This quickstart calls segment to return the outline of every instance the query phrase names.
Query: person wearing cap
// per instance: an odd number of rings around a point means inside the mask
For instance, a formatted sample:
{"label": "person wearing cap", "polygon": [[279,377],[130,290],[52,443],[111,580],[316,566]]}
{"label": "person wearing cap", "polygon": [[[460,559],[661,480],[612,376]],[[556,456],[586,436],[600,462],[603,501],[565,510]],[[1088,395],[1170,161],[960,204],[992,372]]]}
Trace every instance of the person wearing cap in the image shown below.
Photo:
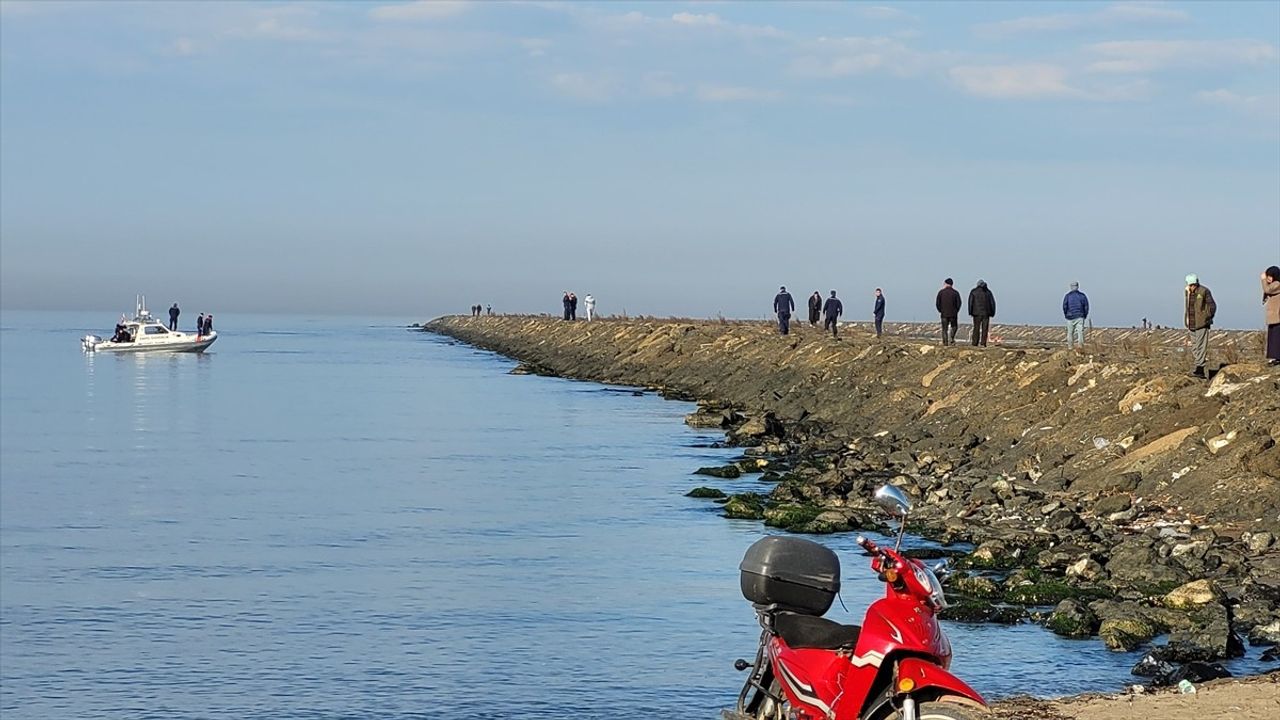
{"label": "person wearing cap", "polygon": [[1185,295],[1185,311],[1184,316],[1186,327],[1191,333],[1192,344],[1195,368],[1191,375],[1202,379],[1206,378],[1205,369],[1207,358],[1209,335],[1216,311],[1216,304],[1209,289],[1200,284],[1197,274],[1188,274],[1185,279],[1186,284]]}
{"label": "person wearing cap", "polygon": [[824,330],[829,329],[831,330],[833,337],[838,337],[838,319],[842,312],[842,303],[836,296],[836,290],[830,290],[830,298],[826,300],[823,310],[825,317],[824,326]]}
{"label": "person wearing cap", "polygon": [[938,292],[936,299],[936,306],[941,318],[943,346],[954,345],[958,326],[958,318],[961,308],[962,300],[959,292],[954,289],[954,282],[952,278],[946,278],[943,288]]}
{"label": "person wearing cap", "polygon": [[1089,314],[1089,302],[1087,296],[1079,290],[1078,282],[1071,282],[1070,290],[1063,299],[1063,311],[1067,324],[1067,339],[1068,349],[1083,349],[1085,341],[1085,322]]}
{"label": "person wearing cap", "polygon": [[780,334],[785,335],[789,334],[789,322],[791,315],[795,308],[795,305],[791,295],[787,291],[785,286],[781,286],[779,292],[775,297],[773,305],[774,311],[777,317],[779,330]]}
{"label": "person wearing cap", "polygon": [[994,295],[989,289],[985,281],[980,279],[969,295],[968,303],[969,313],[973,320],[974,326],[971,340],[973,346],[987,346],[991,318],[995,317],[996,309]]}

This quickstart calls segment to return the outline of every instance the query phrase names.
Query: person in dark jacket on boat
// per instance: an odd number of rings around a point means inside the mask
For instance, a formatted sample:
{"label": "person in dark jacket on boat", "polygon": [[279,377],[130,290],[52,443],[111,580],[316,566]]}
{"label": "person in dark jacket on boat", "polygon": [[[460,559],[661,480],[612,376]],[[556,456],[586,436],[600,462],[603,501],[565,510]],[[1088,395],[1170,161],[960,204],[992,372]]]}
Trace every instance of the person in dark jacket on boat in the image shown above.
{"label": "person in dark jacket on boat", "polygon": [[204,321],[203,330],[203,335],[210,335],[213,331],[213,316],[214,315],[210,314],[205,317]]}
{"label": "person in dark jacket on boat", "polygon": [[197,318],[196,323],[196,333],[197,337],[203,334],[204,330],[204,326],[205,318],[204,313],[200,313]]}
{"label": "person in dark jacket on boat", "polygon": [[779,330],[780,334],[785,335],[789,334],[789,320],[795,308],[793,298],[782,285],[779,292],[775,297],[773,305],[773,309],[777,317]]}
{"label": "person in dark jacket on boat", "polygon": [[994,297],[984,280],[979,280],[969,296],[968,303],[969,313],[973,319],[974,325],[972,337],[972,345],[986,347],[988,343],[988,337],[990,321],[995,315],[996,307]]}
{"label": "person in dark jacket on boat", "polygon": [[819,292],[815,291],[808,299],[808,305],[809,321],[811,326],[815,326],[820,318],[822,310],[823,302]]}
{"label": "person in dark jacket on boat", "polygon": [[823,310],[825,317],[824,326],[824,330],[830,329],[834,338],[838,336],[838,320],[843,310],[841,301],[836,296],[836,291],[832,290],[829,297],[826,301]]}
{"label": "person in dark jacket on boat", "polygon": [[875,300],[873,314],[876,337],[882,337],[882,327],[885,314],[885,308],[886,302],[884,297],[880,288],[876,288],[875,293]]}
{"label": "person in dark jacket on boat", "polygon": [[169,310],[169,329],[172,331],[178,331],[178,318],[180,314],[179,304],[175,302]]}
{"label": "person in dark jacket on boat", "polygon": [[954,345],[958,326],[958,318],[961,308],[961,295],[953,288],[954,282],[952,278],[947,278],[944,282],[944,287],[938,292],[936,300],[936,307],[941,317],[943,346]]}

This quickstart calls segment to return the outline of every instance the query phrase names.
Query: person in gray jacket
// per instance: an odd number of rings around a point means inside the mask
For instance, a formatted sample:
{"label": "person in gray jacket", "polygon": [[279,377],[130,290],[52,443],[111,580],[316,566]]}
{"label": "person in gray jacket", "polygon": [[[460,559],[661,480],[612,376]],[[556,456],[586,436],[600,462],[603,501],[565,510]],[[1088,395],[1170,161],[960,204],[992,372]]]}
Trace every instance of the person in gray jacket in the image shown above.
{"label": "person in gray jacket", "polygon": [[969,313],[973,319],[974,325],[971,341],[973,346],[987,347],[990,321],[995,315],[996,307],[994,297],[984,280],[979,280],[969,296],[968,303]]}

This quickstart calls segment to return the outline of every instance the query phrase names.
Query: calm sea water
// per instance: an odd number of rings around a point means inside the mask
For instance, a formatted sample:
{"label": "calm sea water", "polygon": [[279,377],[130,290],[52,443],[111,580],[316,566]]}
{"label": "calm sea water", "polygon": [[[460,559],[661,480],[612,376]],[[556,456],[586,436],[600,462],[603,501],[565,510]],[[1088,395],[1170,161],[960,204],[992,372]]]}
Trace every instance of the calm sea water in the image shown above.
{"label": "calm sea water", "polygon": [[[741,680],[731,661],[754,653],[754,614],[738,592],[736,563],[763,527],[720,519],[713,504],[681,496],[700,483],[689,471],[736,455],[705,446],[717,438],[681,424],[690,405],[594,384],[507,375],[512,361],[403,328],[404,320],[219,315],[220,339],[206,355],[94,356],[80,353],[77,337],[110,329],[112,315],[4,313],[0,341],[0,713],[6,718],[709,718],[735,698]],[[1063,641],[1032,625],[1009,628],[950,626],[958,674],[992,697],[1027,691],[1045,695],[1121,687],[1135,655],[1107,653],[1098,642]],[[853,623],[881,589],[846,535],[823,538],[844,557],[846,615],[837,605],[832,617]],[[750,477],[725,488],[758,487]]]}

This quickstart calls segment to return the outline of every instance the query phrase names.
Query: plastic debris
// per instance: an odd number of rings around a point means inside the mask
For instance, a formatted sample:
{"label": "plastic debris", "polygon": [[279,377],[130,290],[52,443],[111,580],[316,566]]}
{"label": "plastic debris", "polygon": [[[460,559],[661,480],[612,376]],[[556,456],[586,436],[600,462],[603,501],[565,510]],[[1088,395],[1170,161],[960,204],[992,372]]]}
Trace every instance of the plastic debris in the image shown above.
{"label": "plastic debris", "polygon": [[1195,694],[1197,691],[1194,685],[1189,680],[1183,679],[1178,683],[1177,687],[1180,693],[1185,694]]}

